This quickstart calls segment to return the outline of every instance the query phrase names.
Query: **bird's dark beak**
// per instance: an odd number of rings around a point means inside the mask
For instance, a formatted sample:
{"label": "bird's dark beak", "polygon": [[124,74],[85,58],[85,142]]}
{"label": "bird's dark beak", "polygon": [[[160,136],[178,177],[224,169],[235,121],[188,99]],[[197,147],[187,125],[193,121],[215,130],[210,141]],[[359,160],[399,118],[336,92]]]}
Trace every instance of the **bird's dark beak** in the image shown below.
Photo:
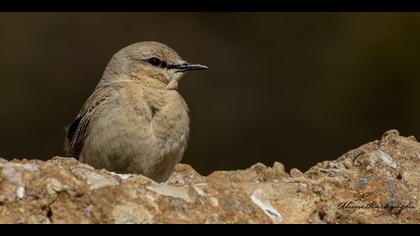
{"label": "bird's dark beak", "polygon": [[207,70],[208,68],[209,67],[199,64],[194,64],[187,63],[179,65],[175,68],[178,69],[178,72],[184,72],[194,70]]}

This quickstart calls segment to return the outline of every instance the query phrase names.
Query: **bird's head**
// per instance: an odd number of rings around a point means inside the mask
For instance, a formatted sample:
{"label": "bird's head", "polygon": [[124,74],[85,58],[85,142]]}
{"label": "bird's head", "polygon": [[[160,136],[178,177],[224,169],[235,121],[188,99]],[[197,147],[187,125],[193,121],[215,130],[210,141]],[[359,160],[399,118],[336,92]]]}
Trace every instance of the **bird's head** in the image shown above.
{"label": "bird's head", "polygon": [[181,79],[186,72],[193,70],[204,70],[209,68],[203,65],[188,63],[179,56],[177,52],[162,43],[150,41],[141,42],[133,44],[122,49],[113,56],[105,71],[104,78],[108,77],[108,80],[121,78],[121,76],[108,76],[114,74],[123,74],[125,78],[141,81],[150,87],[170,89],[177,89],[179,80]]}

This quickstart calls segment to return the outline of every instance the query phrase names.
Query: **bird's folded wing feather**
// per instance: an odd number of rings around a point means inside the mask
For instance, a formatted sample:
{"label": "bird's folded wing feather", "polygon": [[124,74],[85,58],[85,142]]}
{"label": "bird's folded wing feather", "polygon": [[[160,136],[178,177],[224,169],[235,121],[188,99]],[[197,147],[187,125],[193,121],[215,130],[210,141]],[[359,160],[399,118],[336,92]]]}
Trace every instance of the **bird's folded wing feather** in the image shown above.
{"label": "bird's folded wing feather", "polygon": [[65,147],[66,154],[73,157],[78,158],[80,154],[84,144],[86,138],[88,134],[88,127],[92,117],[101,105],[105,102],[111,97],[114,88],[107,86],[109,87],[103,87],[95,90],[93,94],[88,98],[78,115],[71,125],[66,128]]}

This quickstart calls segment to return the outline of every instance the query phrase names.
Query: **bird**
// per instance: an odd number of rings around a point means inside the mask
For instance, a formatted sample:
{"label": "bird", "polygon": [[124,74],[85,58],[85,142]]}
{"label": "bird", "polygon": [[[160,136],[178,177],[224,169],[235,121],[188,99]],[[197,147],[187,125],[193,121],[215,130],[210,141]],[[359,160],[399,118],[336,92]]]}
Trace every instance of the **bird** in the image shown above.
{"label": "bird", "polygon": [[178,53],[163,43],[152,41],[145,41],[132,44],[122,49],[112,56],[103,73],[102,77],[93,92],[88,98],[72,123],[65,128],[64,148],[67,156],[72,157],[97,169],[103,169],[120,174],[141,174],[157,182],[164,182],[168,180],[172,173],[176,164],[181,161],[188,143],[190,129],[189,109],[184,99],[178,91],[178,85],[180,80],[187,72],[195,70],[205,70],[209,68],[203,65],[190,63],[182,59]]}

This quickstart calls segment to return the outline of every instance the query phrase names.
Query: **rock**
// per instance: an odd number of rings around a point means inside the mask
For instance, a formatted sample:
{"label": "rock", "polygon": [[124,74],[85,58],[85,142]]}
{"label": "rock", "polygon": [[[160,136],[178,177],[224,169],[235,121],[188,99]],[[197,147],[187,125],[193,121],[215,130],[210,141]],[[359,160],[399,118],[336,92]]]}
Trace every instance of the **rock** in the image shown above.
{"label": "rock", "polygon": [[35,160],[14,160],[9,162],[0,158],[0,223],[275,223],[420,223],[419,201],[420,197],[420,144],[412,137],[401,137],[395,129],[384,134],[382,139],[364,145],[346,153],[335,161],[326,161],[319,163],[304,173],[296,169],[292,169],[289,176],[282,164],[277,162],[271,167],[258,163],[246,170],[226,171],[217,171],[206,177],[200,175],[188,165],[178,164],[174,173],[166,184],[159,184],[141,175],[121,175],[103,170],[96,170],[71,158],[56,157],[46,162]]}

